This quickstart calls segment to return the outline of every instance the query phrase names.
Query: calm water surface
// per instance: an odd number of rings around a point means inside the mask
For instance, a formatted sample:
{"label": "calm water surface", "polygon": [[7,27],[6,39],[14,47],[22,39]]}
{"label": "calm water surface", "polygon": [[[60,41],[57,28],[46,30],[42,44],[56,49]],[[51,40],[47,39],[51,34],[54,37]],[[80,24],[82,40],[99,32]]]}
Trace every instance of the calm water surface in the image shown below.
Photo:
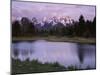
{"label": "calm water surface", "polygon": [[39,61],[43,63],[47,62],[52,63],[57,62],[62,65],[66,67],[73,65],[73,66],[77,66],[77,67],[81,66],[81,68],[86,68],[88,66],[91,68],[95,68],[95,64],[96,64],[95,60],[96,60],[95,58],[96,46],[92,44],[80,44],[76,43],[62,42],[51,42],[43,40],[36,40],[38,41],[29,42],[25,41],[12,43],[12,57],[15,59],[20,59],[21,61],[25,61],[28,57],[31,62],[33,59],[37,59]]}

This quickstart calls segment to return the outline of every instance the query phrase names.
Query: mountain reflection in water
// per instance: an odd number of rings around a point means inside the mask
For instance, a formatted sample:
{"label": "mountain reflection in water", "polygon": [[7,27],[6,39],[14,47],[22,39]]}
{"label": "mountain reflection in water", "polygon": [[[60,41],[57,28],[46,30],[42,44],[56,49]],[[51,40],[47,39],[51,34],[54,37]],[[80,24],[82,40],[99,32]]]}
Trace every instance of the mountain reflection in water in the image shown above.
{"label": "mountain reflection in water", "polygon": [[86,68],[88,66],[91,68],[95,68],[96,66],[95,67],[96,62],[95,59],[96,61],[95,56],[96,49],[95,47],[97,46],[90,44],[81,44],[77,43],[61,42],[51,42],[43,40],[36,40],[38,41],[29,42],[25,41],[12,43],[12,57],[15,59],[21,59],[19,60],[23,61],[27,59],[31,60],[30,61],[35,59],[39,59],[37,60],[43,63],[47,62],[51,63],[58,62],[60,64],[65,66],[66,67],[67,67],[71,65],[78,66],[78,67],[81,66],[81,68]]}

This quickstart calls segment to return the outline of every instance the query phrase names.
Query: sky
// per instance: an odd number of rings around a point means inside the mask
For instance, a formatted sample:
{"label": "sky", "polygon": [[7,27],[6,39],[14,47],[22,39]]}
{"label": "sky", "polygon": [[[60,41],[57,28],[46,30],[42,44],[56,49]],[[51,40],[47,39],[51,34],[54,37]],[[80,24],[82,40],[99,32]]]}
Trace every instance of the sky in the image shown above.
{"label": "sky", "polygon": [[84,16],[85,20],[93,20],[93,18],[94,18],[96,14],[95,13],[95,6],[83,5],[78,5],[64,4],[59,4],[55,3],[57,4],[51,3],[45,3],[31,2],[14,1],[12,1],[12,12],[11,10],[12,14],[12,20],[19,19],[21,19],[23,17],[28,17],[29,19],[33,19],[31,18],[35,17],[39,20],[42,20],[43,18],[44,17],[51,18],[49,17],[58,16],[56,17],[61,16],[69,16],[72,18],[70,19],[78,20],[80,15],[82,14]]}

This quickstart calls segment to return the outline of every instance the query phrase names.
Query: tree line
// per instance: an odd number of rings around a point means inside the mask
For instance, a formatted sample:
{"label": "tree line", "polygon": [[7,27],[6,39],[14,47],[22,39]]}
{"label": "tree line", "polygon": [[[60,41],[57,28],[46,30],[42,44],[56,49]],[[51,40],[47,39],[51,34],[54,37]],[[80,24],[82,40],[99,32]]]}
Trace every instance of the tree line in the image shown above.
{"label": "tree line", "polygon": [[[53,36],[51,35],[56,36],[60,36],[75,37],[73,36],[78,37],[87,37],[85,38],[92,37],[96,37],[96,17],[94,17],[93,21],[89,20],[86,20],[86,22],[83,15],[80,15],[79,19],[78,21],[74,21],[74,19],[72,23],[66,24],[66,26],[63,25],[63,23],[59,22],[54,25],[52,25],[52,23],[45,22],[43,26],[40,25],[42,24],[39,24],[35,25],[36,20],[35,22],[33,22],[26,17],[21,17],[23,18],[19,21],[20,20],[14,20],[16,21],[12,22],[12,36],[15,37],[21,37],[26,36],[24,37],[33,36],[49,36],[49,35]],[[40,28],[37,28],[37,26],[40,26]]]}

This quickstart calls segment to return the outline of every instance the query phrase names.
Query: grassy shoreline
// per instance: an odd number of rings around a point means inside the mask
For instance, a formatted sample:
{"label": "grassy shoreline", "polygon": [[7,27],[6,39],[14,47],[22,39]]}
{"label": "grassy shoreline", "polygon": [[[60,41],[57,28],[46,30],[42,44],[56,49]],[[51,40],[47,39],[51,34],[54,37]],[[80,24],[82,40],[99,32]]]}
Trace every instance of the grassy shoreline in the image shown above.
{"label": "grassy shoreline", "polygon": [[83,43],[95,44],[96,43],[96,39],[94,38],[90,38],[76,37],[59,37],[53,36],[49,36],[43,37],[37,36],[35,37],[12,37],[12,41],[31,41],[40,40],[44,40],[56,42],[70,42]]}
{"label": "grassy shoreline", "polygon": [[53,72],[66,71],[72,71],[81,70],[86,70],[93,69],[95,68],[91,68],[88,66],[84,69],[83,69],[80,67],[82,66],[78,67],[74,65],[73,66],[71,65],[67,67],[65,67],[56,62],[54,63],[49,63],[45,62],[47,63],[42,63],[37,60],[33,60],[31,61],[27,60],[22,62],[19,60],[12,59],[12,67],[11,71],[12,75],[20,74],[33,73],[40,73],[49,72]]}
{"label": "grassy shoreline", "polygon": [[57,63],[58,62],[52,63],[42,63],[37,60],[33,60],[31,61],[27,60],[22,62],[19,60],[12,59],[12,74],[18,74],[31,73],[36,73],[47,72],[60,71],[64,71],[67,69],[65,67]]}
{"label": "grassy shoreline", "polygon": [[[73,65],[74,66],[71,65],[67,67],[65,67],[56,62],[54,63],[49,63],[45,62],[47,63],[42,63],[37,60],[33,60],[31,61],[27,60],[22,62],[19,60],[12,59],[12,67],[11,71],[12,75],[20,74],[33,73],[38,73],[49,72],[53,72],[66,71],[70,71],[81,70],[85,70],[80,68],[82,67],[78,68],[77,66]],[[88,70],[89,69],[93,69],[87,66],[86,69]]]}

